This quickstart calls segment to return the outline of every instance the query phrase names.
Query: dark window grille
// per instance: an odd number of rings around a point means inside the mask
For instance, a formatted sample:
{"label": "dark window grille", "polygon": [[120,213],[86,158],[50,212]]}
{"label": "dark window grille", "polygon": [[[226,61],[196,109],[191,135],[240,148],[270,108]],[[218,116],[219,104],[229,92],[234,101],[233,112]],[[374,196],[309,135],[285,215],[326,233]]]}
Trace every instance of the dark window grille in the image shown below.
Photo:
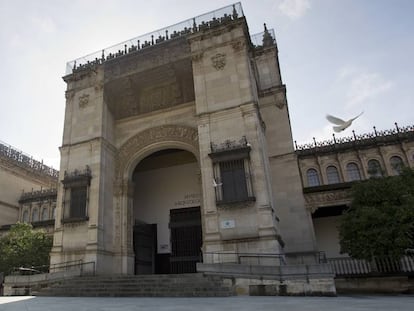
{"label": "dark window grille", "polygon": [[244,159],[238,159],[240,160],[235,160],[223,162],[220,163],[221,180],[222,186],[223,201],[227,202],[242,201],[247,200],[248,196],[244,163]]}
{"label": "dark window grille", "polygon": [[87,188],[86,186],[83,186],[79,187],[74,187],[70,189],[70,218],[81,218],[86,216],[86,212],[87,192]]}
{"label": "dark window grille", "polygon": [[88,220],[88,195],[90,183],[92,176],[90,168],[86,166],[85,170],[75,170],[69,173],[65,171],[64,175],[64,179],[62,180],[65,190],[63,204],[63,215],[62,222],[75,222]]}

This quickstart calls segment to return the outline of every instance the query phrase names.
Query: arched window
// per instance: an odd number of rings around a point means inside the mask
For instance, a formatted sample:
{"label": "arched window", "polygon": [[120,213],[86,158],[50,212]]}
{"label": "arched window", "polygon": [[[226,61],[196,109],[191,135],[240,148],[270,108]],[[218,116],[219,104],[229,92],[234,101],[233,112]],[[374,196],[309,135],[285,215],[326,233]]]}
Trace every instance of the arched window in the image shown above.
{"label": "arched window", "polygon": [[340,183],[340,180],[338,171],[336,167],[334,166],[328,166],[326,170],[328,184],[331,184]]}
{"label": "arched window", "polygon": [[34,208],[32,211],[32,222],[40,221],[39,220],[39,213],[37,208]]}
{"label": "arched window", "polygon": [[53,207],[52,212],[52,216],[54,220],[56,217],[56,207]]}
{"label": "arched window", "polygon": [[348,179],[348,181],[352,181],[361,180],[360,172],[357,164],[352,162],[350,163],[348,163],[346,167]]}
{"label": "arched window", "polygon": [[374,177],[382,177],[382,171],[381,166],[378,160],[372,159],[368,161],[368,173],[371,178]]}
{"label": "arched window", "polygon": [[43,208],[42,213],[41,220],[45,220],[49,219],[48,214],[48,210],[47,208]]}
{"label": "arched window", "polygon": [[28,223],[29,221],[29,214],[28,210],[25,210],[23,213],[22,220],[24,223]]}
{"label": "arched window", "polygon": [[317,170],[312,168],[307,170],[307,179],[308,187],[317,186],[321,185],[320,184],[319,176]]}
{"label": "arched window", "polygon": [[401,157],[397,156],[392,156],[390,159],[391,170],[392,169],[394,175],[400,175],[402,171],[403,165],[404,165],[402,160]]}

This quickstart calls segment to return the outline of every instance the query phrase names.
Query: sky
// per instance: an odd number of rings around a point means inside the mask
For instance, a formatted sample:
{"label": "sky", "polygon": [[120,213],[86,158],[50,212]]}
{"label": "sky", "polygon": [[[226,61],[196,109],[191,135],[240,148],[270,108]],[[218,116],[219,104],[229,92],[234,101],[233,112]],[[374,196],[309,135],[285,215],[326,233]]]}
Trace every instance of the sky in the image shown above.
{"label": "sky", "polygon": [[[279,57],[282,79],[287,88],[287,94],[293,138],[300,144],[332,138],[333,128],[326,119],[326,114],[348,119],[364,112],[349,128],[335,137],[352,136],[352,130],[359,134],[373,131],[373,126],[380,130],[393,128],[396,121],[399,126],[414,125],[414,83],[414,0],[245,0],[241,1],[251,34],[262,32],[264,23],[275,31],[279,52]],[[110,0],[0,0],[0,109],[0,141],[14,147],[55,168],[59,168],[59,147],[62,141],[66,85],[63,80],[67,62],[118,43],[231,4],[236,1],[218,0],[202,1],[176,0],[172,1]]]}

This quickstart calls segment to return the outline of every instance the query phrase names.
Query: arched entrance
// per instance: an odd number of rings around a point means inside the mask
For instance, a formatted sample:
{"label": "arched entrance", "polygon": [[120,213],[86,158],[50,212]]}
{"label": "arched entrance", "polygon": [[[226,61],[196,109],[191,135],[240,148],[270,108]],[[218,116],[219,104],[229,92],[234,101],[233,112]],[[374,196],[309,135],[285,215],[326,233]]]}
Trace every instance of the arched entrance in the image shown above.
{"label": "arched entrance", "polygon": [[132,180],[134,185],[133,206],[134,223],[133,234],[133,245],[135,256],[134,270],[136,274],[165,273],[177,273],[196,272],[196,262],[200,261],[200,251],[202,243],[201,214],[200,210],[201,192],[200,178],[197,160],[193,154],[187,151],[179,149],[164,149],[151,154],[139,162],[133,171]]}

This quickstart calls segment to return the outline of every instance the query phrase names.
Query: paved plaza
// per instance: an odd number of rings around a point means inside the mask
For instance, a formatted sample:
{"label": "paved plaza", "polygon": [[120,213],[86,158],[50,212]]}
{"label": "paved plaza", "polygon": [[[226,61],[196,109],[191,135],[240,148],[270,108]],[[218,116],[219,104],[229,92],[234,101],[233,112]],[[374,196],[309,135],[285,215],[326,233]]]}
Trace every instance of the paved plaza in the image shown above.
{"label": "paved plaza", "polygon": [[64,311],[104,311],[149,310],[188,311],[192,310],[201,311],[210,310],[265,311],[269,310],[308,311],[339,311],[358,310],[369,311],[394,310],[403,311],[414,310],[414,296],[346,296],[329,298],[325,297],[259,297],[240,296],[236,297],[216,298],[103,298],[83,298],[74,297],[70,298],[56,297],[0,297],[0,311],[49,311],[53,310]]}

